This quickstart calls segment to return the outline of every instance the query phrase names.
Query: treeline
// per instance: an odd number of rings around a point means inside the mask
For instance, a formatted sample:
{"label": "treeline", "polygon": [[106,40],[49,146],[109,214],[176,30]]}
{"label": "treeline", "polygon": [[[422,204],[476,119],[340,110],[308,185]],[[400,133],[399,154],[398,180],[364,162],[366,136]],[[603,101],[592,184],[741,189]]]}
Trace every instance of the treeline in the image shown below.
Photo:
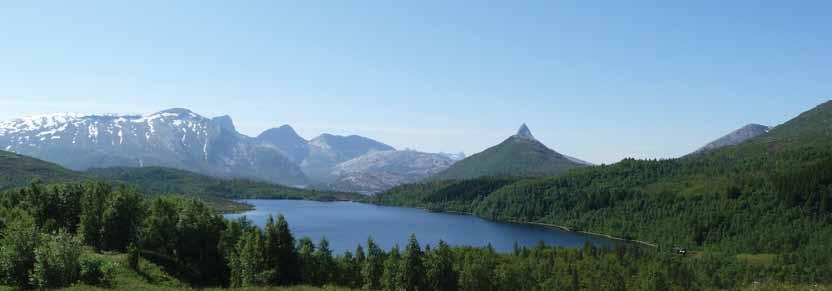
{"label": "treeline", "polygon": [[623,246],[613,249],[601,249],[588,245],[581,249],[554,248],[541,245],[531,248],[516,247],[511,254],[499,254],[493,248],[452,247],[442,242],[435,246],[421,246],[414,235],[402,250],[397,245],[387,252],[370,239],[353,252],[333,254],[325,238],[316,243],[308,238],[295,239],[282,215],[269,220],[263,228],[256,227],[247,219],[226,220],[218,213],[197,200],[169,196],[145,198],[130,187],[114,187],[99,183],[78,184],[50,185],[33,184],[29,187],[4,193],[0,199],[0,282],[20,288],[59,288],[80,282],[91,285],[106,286],[111,283],[113,266],[94,257],[93,252],[127,252],[130,267],[139,270],[139,259],[148,260],[160,266],[168,273],[196,287],[250,287],[296,285],[332,285],[369,290],[696,290],[711,288],[733,288],[761,278],[780,280],[791,274],[776,268],[747,265],[737,260],[715,255],[688,257],[673,254],[668,251],[636,246]]}

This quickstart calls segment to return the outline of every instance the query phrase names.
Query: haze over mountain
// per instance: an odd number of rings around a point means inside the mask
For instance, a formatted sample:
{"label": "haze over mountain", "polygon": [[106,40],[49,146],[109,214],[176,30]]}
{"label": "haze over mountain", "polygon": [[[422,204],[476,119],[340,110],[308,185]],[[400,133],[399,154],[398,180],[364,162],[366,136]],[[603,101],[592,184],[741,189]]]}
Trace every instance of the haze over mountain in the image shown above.
{"label": "haze over mountain", "polygon": [[371,139],[355,135],[345,136],[327,134],[323,134],[309,141],[309,152],[307,156],[300,165],[304,173],[314,180],[320,182],[327,183],[331,182],[336,178],[332,173],[333,168],[340,163],[362,155],[377,151],[382,151],[395,150],[393,147]]}
{"label": "haze over mountain", "polygon": [[237,133],[230,118],[226,116],[210,119],[180,107],[144,115],[99,115],[77,114],[52,114],[12,120],[0,123],[0,145],[3,149],[58,163],[75,170],[83,170],[94,167],[129,166],[133,167],[158,166],[182,169],[220,177],[242,177],[291,185],[306,184],[307,180],[298,166],[293,163],[274,147],[267,146],[254,139]]}
{"label": "haze over mountain", "polygon": [[[291,126],[286,125],[266,130],[254,138],[238,133],[231,117],[224,115],[209,119],[186,109],[174,108],[146,115],[102,115],[61,113],[35,116],[0,122],[0,148],[49,161],[80,171],[91,168],[156,166],[174,168],[223,178],[246,178],[288,185],[325,185],[339,180],[339,187],[364,192],[372,192],[423,177],[414,173],[414,169],[421,169],[426,173],[432,174],[452,163],[460,155],[432,154],[415,155],[409,152],[358,159],[333,172],[339,164],[376,152],[395,152],[394,148],[378,141],[357,135],[344,136],[323,134],[308,141],[297,134]],[[367,161],[383,160],[388,157],[394,159],[384,164],[404,167],[399,169],[358,166]],[[358,177],[378,176],[377,182],[367,183]],[[435,167],[427,168],[423,159],[438,160]],[[373,173],[363,173],[357,169],[362,169]],[[379,176],[381,170],[387,174]]]}
{"label": "haze over mountain", "polygon": [[697,154],[706,152],[729,146],[737,145],[745,141],[767,133],[771,130],[771,127],[757,124],[749,124],[707,144],[693,153],[693,154]]}
{"label": "haze over mountain", "polygon": [[354,191],[369,194],[386,190],[398,185],[420,181],[449,167],[457,161],[447,155],[441,154],[425,153],[412,150],[389,150],[369,153],[341,163],[334,167],[332,175],[337,177],[335,181],[329,184],[328,188],[341,191]]}
{"label": "haze over mountain", "polygon": [[586,165],[550,149],[535,138],[527,126],[523,124],[516,133],[501,143],[464,159],[456,163],[432,178],[441,180],[458,179],[469,179],[484,176],[539,176],[558,175],[570,169]]}

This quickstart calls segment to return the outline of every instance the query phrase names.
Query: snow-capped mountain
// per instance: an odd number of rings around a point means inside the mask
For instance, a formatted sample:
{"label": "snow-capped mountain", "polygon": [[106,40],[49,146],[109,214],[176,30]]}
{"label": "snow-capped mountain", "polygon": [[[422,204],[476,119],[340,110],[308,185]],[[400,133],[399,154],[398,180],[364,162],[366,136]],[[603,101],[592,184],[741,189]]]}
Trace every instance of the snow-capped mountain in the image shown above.
{"label": "snow-capped mountain", "polygon": [[441,171],[452,165],[456,161],[442,154],[427,153],[410,150],[388,150],[369,153],[336,165],[332,171],[331,175],[338,178],[330,184],[330,188],[345,191],[354,191],[368,194],[383,191],[398,185],[416,182]]}
{"label": "snow-capped mountain", "polygon": [[54,162],[73,169],[80,170],[96,167],[127,166],[160,166],[176,168],[222,177],[243,177],[291,185],[306,184],[307,180],[299,167],[284,156],[276,147],[265,144],[236,132],[230,117],[226,116],[210,119],[180,107],[144,115],[103,115],[62,113],[36,116],[0,122],[0,148]]}
{"label": "snow-capped mountain", "polygon": [[373,192],[404,183],[413,182],[444,169],[457,160],[464,159],[464,154],[429,154],[409,150],[397,151],[392,147],[378,141],[357,135],[343,136],[323,134],[308,141],[300,136],[288,125],[266,130],[255,138],[238,133],[231,118],[226,115],[208,118],[181,107],[143,115],[115,115],[61,113],[35,116],[0,122],[0,149],[51,161],[76,170],[121,166],[132,167],[157,166],[176,168],[221,177],[248,178],[295,186],[314,184],[323,185],[336,185],[342,190]]}

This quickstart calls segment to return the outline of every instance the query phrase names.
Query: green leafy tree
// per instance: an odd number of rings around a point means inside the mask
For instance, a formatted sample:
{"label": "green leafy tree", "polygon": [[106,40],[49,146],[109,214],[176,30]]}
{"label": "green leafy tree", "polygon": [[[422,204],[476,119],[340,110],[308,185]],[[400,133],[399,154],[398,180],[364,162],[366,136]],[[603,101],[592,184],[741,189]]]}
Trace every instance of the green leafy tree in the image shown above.
{"label": "green leafy tree", "polygon": [[177,200],[171,197],[160,197],[154,199],[149,203],[150,205],[147,216],[144,222],[144,227],[142,232],[143,244],[146,248],[157,251],[171,256],[176,246],[178,234],[177,231],[177,226],[179,218],[179,209],[177,204]]}
{"label": "green leafy tree", "polygon": [[0,266],[2,269],[3,283],[25,289],[30,286],[29,275],[35,266],[36,256],[35,250],[39,244],[40,236],[33,217],[25,211],[15,209],[6,214],[6,226],[4,230],[2,238],[0,238]]}
{"label": "green leafy tree", "polygon": [[103,229],[103,217],[105,210],[105,206],[112,191],[109,185],[101,183],[94,183],[88,185],[87,189],[81,199],[81,212],[79,222],[79,232],[87,245],[91,246],[96,250],[100,250],[103,246],[102,227]]}
{"label": "green leafy tree", "polygon": [[266,268],[264,242],[259,230],[254,229],[246,232],[240,239],[237,244],[237,252],[238,256],[235,260],[235,268],[238,268],[231,273],[238,277],[232,278],[230,282],[234,282],[235,287],[248,287],[261,285],[266,282],[261,281],[264,272]]}
{"label": "green leafy tree", "polygon": [[35,263],[30,280],[32,285],[40,289],[47,289],[58,288],[68,286],[78,280],[80,276],[80,265],[79,258],[81,254],[81,241],[65,231],[61,231],[54,235],[42,234],[41,243],[35,250]]}
{"label": "green leafy tree", "polygon": [[124,251],[130,243],[136,241],[142,221],[144,218],[144,209],[142,197],[138,194],[134,188],[122,186],[108,198],[102,218],[102,247],[107,250],[111,250]]}

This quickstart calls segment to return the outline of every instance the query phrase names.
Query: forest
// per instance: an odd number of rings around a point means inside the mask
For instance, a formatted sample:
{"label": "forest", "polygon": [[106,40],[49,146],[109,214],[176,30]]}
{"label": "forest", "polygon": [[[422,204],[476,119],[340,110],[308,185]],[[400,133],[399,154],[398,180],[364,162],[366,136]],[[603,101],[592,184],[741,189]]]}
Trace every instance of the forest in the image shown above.
{"label": "forest", "polygon": [[624,245],[609,250],[588,245],[578,249],[548,247],[542,244],[531,248],[517,247],[510,253],[502,254],[489,247],[453,247],[442,242],[434,246],[421,246],[414,235],[405,246],[383,250],[370,238],[352,252],[333,254],[326,239],[314,242],[308,238],[295,239],[284,216],[270,219],[262,229],[245,219],[225,220],[219,213],[197,200],[174,196],[145,197],[133,188],[94,182],[46,185],[35,183],[28,187],[7,191],[0,199],[0,230],[0,279],[3,285],[24,289],[51,289],[78,285],[120,288],[113,284],[112,263],[98,258],[95,254],[126,253],[129,267],[141,272],[148,264],[139,264],[140,259],[160,266],[165,272],[195,288],[215,287],[219,288],[310,285],[369,290],[697,290],[733,288],[764,278],[775,281],[789,281],[795,273],[775,266],[745,262],[737,259],[708,253],[685,256],[641,245]]}
{"label": "forest", "polygon": [[496,220],[553,224],[574,230],[606,234],[622,238],[650,242],[665,250],[683,246],[701,253],[733,258],[768,257],[767,266],[777,269],[775,278],[791,282],[832,283],[832,193],[832,106],[828,101],[759,137],[738,145],[700,154],[694,154],[675,159],[657,160],[626,159],[615,164],[574,169],[562,176],[537,178],[484,177],[473,180],[453,181],[432,181],[414,185],[405,185],[367,199],[371,203],[424,208],[436,211],[462,212]]}

